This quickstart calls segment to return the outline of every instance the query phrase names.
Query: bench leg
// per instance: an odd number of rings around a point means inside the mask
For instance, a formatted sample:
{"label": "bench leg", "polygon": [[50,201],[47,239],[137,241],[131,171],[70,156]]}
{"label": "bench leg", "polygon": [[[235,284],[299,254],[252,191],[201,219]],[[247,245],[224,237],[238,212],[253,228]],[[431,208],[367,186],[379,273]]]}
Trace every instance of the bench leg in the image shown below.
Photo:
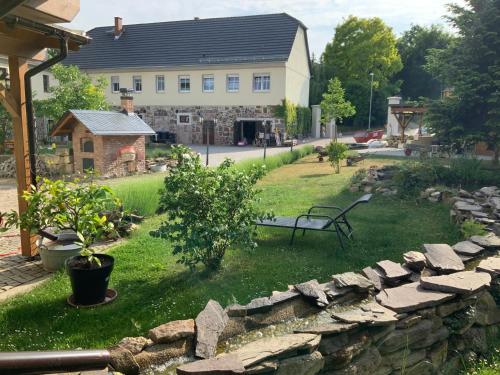
{"label": "bench leg", "polygon": [[294,228],[292,234],[290,242],[290,245],[293,245],[293,243],[296,231],[297,228]]}
{"label": "bench leg", "polygon": [[342,239],[342,235],[343,233],[341,229],[337,223],[335,223],[335,228],[337,236],[341,246],[342,250],[345,250],[344,244]]}

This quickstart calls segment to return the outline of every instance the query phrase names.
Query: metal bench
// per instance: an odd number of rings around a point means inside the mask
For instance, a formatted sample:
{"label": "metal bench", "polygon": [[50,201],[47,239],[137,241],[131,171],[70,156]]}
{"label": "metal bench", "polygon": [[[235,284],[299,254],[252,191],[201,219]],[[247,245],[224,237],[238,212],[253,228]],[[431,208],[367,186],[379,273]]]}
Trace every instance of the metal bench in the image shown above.
{"label": "metal bench", "polygon": [[[344,209],[336,206],[316,205],[311,207],[306,214],[302,214],[296,217],[278,217],[271,219],[258,220],[255,225],[262,226],[293,229],[290,244],[293,244],[296,230],[302,230],[304,236],[307,229],[310,230],[336,233],[342,248],[344,250],[343,236],[347,239],[353,239],[353,229],[346,216],[348,212],[361,203],[368,203],[373,195],[367,193]],[[315,210],[330,210],[334,215],[318,214],[311,213]]]}

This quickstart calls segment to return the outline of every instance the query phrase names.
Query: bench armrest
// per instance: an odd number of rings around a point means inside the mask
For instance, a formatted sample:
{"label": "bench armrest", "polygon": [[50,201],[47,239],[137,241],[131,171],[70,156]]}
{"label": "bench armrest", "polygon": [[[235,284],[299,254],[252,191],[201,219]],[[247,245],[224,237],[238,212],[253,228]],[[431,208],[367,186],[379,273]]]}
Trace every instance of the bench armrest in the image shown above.
{"label": "bench armrest", "polygon": [[297,228],[297,225],[300,219],[304,217],[311,218],[321,218],[330,220],[332,222],[334,221],[330,216],[326,215],[317,214],[313,214],[307,213],[309,214],[302,214],[297,217],[295,221],[294,228]]}
{"label": "bench armrest", "polygon": [[308,211],[308,215],[309,214],[315,209],[331,209],[335,210],[342,211],[342,208],[341,208],[337,206],[318,205],[314,205],[316,206],[312,206]]}

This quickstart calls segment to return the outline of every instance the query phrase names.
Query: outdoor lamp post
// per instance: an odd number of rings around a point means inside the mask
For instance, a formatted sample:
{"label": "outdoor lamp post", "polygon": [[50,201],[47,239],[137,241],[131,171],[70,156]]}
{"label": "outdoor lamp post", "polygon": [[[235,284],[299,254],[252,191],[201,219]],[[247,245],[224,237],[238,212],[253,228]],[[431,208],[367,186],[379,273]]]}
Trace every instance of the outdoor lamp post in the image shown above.
{"label": "outdoor lamp post", "polygon": [[369,117],[368,128],[370,131],[371,127],[371,119],[372,107],[373,89],[373,84],[374,74],[372,71],[370,74],[371,78],[370,92],[370,96],[369,113]]}

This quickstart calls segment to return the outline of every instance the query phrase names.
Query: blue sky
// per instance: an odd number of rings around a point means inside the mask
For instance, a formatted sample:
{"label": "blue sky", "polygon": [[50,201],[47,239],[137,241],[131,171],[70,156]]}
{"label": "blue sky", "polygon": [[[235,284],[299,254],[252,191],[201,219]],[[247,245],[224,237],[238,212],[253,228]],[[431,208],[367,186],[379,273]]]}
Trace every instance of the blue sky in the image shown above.
{"label": "blue sky", "polygon": [[114,16],[121,16],[125,24],[190,19],[196,16],[205,18],[286,12],[302,21],[308,28],[309,40],[311,52],[317,55],[321,54],[327,42],[331,40],[336,25],[344,18],[352,14],[361,17],[381,17],[399,35],[413,24],[429,25],[433,23],[446,24],[442,17],[446,12],[446,4],[451,2],[462,3],[464,0],[281,0],[174,0],[81,0],[81,11],[69,27],[86,31],[97,26],[112,25]]}

